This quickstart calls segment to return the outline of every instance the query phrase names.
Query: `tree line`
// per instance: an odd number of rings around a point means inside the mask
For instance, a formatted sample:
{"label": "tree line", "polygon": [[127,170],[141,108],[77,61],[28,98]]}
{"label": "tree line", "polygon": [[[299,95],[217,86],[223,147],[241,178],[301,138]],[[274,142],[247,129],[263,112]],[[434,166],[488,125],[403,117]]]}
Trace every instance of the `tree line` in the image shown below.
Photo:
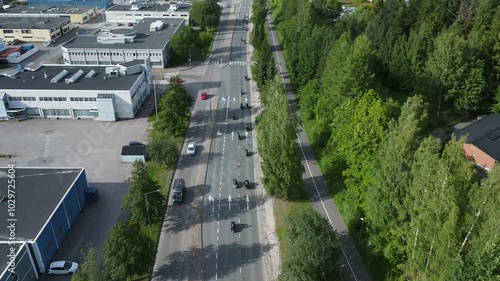
{"label": "tree line", "polygon": [[[287,201],[302,200],[306,197],[302,177],[304,170],[302,165],[297,143],[297,119],[295,113],[290,110],[284,86],[277,74],[275,62],[265,25],[267,13],[265,0],[258,0],[253,2],[253,12],[252,21],[254,25],[251,35],[251,42],[255,49],[253,59],[256,63],[252,67],[253,78],[257,83],[260,93],[260,97],[264,110],[256,119],[258,135],[258,150],[262,160],[261,165],[263,173],[263,185],[269,195]],[[339,242],[333,229],[326,219],[311,209],[291,214],[286,215],[287,230],[285,234],[290,242],[290,249],[288,255],[283,258],[279,280],[296,281],[322,280],[327,281],[334,280],[338,277],[336,267],[330,264],[336,260]]]}
{"label": "tree line", "polygon": [[500,79],[500,2],[495,0],[457,1],[410,0],[406,1],[391,0],[355,1],[357,10],[349,15],[335,0],[273,0],[271,6],[293,86],[299,99],[300,115],[323,172],[350,232],[357,241],[365,262],[374,280],[492,280],[500,278],[500,262],[497,258],[500,252],[497,218],[500,214],[494,203],[500,199],[500,172],[497,168],[484,177],[479,177],[473,166],[464,159],[463,148],[464,140],[453,139],[445,144],[429,135],[465,116],[500,112]]}

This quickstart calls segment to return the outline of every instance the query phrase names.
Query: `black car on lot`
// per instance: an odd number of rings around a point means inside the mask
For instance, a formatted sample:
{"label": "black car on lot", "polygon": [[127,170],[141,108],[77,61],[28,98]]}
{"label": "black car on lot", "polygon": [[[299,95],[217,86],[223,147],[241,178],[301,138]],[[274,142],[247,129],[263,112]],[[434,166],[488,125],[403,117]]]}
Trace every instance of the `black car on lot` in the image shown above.
{"label": "black car on lot", "polygon": [[183,201],[184,191],[185,187],[185,183],[184,179],[176,179],[175,178],[174,183],[172,190],[172,193],[173,203],[179,205],[177,204],[181,204]]}

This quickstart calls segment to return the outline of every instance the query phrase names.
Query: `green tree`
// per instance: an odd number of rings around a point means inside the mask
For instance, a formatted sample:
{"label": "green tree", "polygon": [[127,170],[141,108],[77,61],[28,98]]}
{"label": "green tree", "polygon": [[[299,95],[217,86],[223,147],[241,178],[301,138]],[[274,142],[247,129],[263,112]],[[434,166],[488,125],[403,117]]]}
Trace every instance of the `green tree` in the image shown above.
{"label": "green tree", "polygon": [[303,167],[301,163],[296,140],[296,129],[297,125],[295,116],[290,111],[288,107],[288,101],[285,95],[283,86],[276,77],[274,81],[267,86],[263,92],[261,98],[266,108],[260,117],[257,125],[257,129],[259,133],[259,151],[262,158],[263,183],[269,195],[286,200],[295,199],[302,195],[303,189],[302,175],[303,171]]}
{"label": "green tree", "polygon": [[291,242],[289,255],[285,258],[279,280],[294,281],[306,281],[313,280],[324,281],[336,280],[338,277],[334,264],[338,256],[339,243],[335,233],[331,227],[327,219],[310,209],[309,210],[290,215],[286,218],[289,228],[286,233]]}
{"label": "green tree", "polygon": [[490,110],[495,113],[500,113],[500,86],[498,87],[497,87],[495,95],[495,102]]}
{"label": "green tree", "polygon": [[171,134],[176,137],[184,134],[189,121],[190,111],[193,101],[193,99],[181,83],[177,76],[170,79],[170,88],[160,99],[158,105],[159,111],[158,116],[158,120],[154,122],[154,127],[156,130]]}
{"label": "green tree", "polygon": [[455,275],[461,277],[461,280],[496,280],[500,279],[500,238],[499,234],[500,224],[498,218],[500,215],[500,211],[497,204],[500,200],[500,167],[495,167],[482,182],[478,187],[470,190],[470,203],[468,215],[465,225],[467,232],[460,238],[460,249],[456,257],[463,257],[464,262],[462,263],[463,269],[461,275]]}
{"label": "green tree", "polygon": [[483,71],[483,67],[484,63],[479,59],[474,58],[472,53],[466,49],[466,42],[464,38],[451,32],[442,32],[435,40],[435,49],[431,54],[427,63],[427,70],[432,81],[436,84],[440,85],[448,93],[443,97],[447,100],[453,100],[455,106],[458,110],[467,111],[473,111],[477,109],[481,94],[483,93],[485,86]]}
{"label": "green tree", "polygon": [[161,131],[152,131],[151,140],[148,146],[148,154],[151,159],[167,168],[173,168],[176,163],[179,151],[178,145],[172,135]]}
{"label": "green tree", "polygon": [[317,117],[328,120],[332,120],[332,109],[338,106],[345,100],[351,97],[359,97],[365,92],[373,88],[375,75],[373,71],[373,65],[374,51],[371,43],[367,36],[358,36],[353,42],[349,33],[345,33],[338,39],[330,52],[325,70],[322,76],[322,91],[329,94],[323,95],[319,102],[316,111]]}
{"label": "green tree", "polygon": [[212,28],[217,27],[219,23],[220,17],[222,13],[220,6],[217,4],[217,0],[203,0],[203,12],[202,10],[203,17],[202,22],[202,26],[208,28]]}
{"label": "green tree", "polygon": [[421,133],[427,116],[426,105],[421,96],[412,96],[403,105],[401,114],[397,120],[389,123],[389,129],[379,150],[379,155],[374,167],[375,184],[367,192],[367,224],[371,233],[369,244],[374,252],[385,257],[390,266],[389,275],[396,276],[400,274],[399,270],[405,262],[405,245],[407,228],[409,216],[405,202],[407,198],[411,181],[411,167],[413,163],[413,156],[421,141]]}
{"label": "green tree", "polygon": [[203,17],[204,1],[199,1],[192,3],[192,4],[190,8],[189,13],[190,24],[194,26],[202,26],[203,24]]}
{"label": "green tree", "polygon": [[192,30],[191,26],[185,26],[180,28],[177,32],[172,35],[169,41],[169,45],[173,53],[175,58],[179,60],[187,60],[189,57],[189,46],[197,42],[197,34]]}
{"label": "green tree", "polygon": [[102,267],[98,261],[96,249],[93,245],[89,245],[86,251],[83,249],[80,250],[82,262],[79,264],[79,268],[73,275],[71,279],[73,281],[100,281],[108,279],[105,271]]}
{"label": "green tree", "polygon": [[[148,173],[146,165],[140,161],[133,162],[133,169],[130,177],[127,181],[129,185],[127,194],[123,198],[122,209],[130,209],[132,214],[130,220],[131,223],[140,224],[151,222],[153,224],[162,221],[164,216],[165,196],[158,192],[154,192],[155,191],[160,189],[160,187],[156,182],[152,180]],[[146,205],[146,200],[145,195],[150,192],[152,192],[151,194],[147,195],[147,208]]]}
{"label": "green tree", "polygon": [[[343,159],[347,166],[342,172],[344,182],[346,189],[342,194],[342,198],[349,203],[350,215],[344,218],[346,221],[355,220],[359,220],[359,216],[365,214],[366,198],[366,192],[368,188],[374,185],[373,166],[378,150],[379,146],[383,139],[388,120],[386,107],[376,92],[372,91],[368,91],[359,99],[353,99],[347,100],[339,107],[333,111],[334,118],[331,124],[331,135],[329,143],[324,152],[326,157],[330,157]],[[331,171],[336,167],[324,167]]]}
{"label": "green tree", "polygon": [[109,273],[110,279],[120,281],[126,279],[127,277],[140,276],[148,273],[155,260],[156,252],[154,242],[147,236],[140,232],[140,228],[137,224],[118,222],[112,229],[109,236],[104,245],[103,257],[104,263]]}
{"label": "green tree", "polygon": [[443,280],[447,273],[443,268],[448,268],[451,262],[457,255],[460,248],[461,238],[465,232],[464,225],[467,203],[467,192],[474,187],[472,180],[474,171],[472,165],[464,160],[463,151],[464,140],[457,141],[454,139],[445,146],[442,153],[440,140],[428,138],[423,142],[416,155],[413,171],[413,179],[408,204],[411,218],[408,242],[408,253],[407,272],[414,280]]}

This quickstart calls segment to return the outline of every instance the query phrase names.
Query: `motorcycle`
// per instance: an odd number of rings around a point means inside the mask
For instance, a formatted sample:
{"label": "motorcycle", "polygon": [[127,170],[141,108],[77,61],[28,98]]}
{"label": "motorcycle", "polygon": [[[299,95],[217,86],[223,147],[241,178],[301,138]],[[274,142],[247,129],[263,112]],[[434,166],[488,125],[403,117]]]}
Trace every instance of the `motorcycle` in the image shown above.
{"label": "motorcycle", "polygon": [[248,156],[249,156],[249,152],[248,149],[245,149],[245,155]]}
{"label": "motorcycle", "polygon": [[246,103],[246,108],[249,109],[250,109],[249,105],[250,104]]}
{"label": "motorcycle", "polygon": [[233,221],[231,221],[230,225],[230,229],[233,234],[235,231],[235,222]]}
{"label": "motorcycle", "polygon": [[235,114],[233,112],[231,116],[233,120],[236,120]]}
{"label": "motorcycle", "polygon": [[243,109],[243,103],[240,103],[240,109]]}
{"label": "motorcycle", "polygon": [[240,137],[239,131],[237,135],[238,135],[238,140],[241,140],[241,135]]}
{"label": "motorcycle", "polygon": [[245,128],[245,130],[248,131],[251,129],[249,127],[246,123]]}
{"label": "motorcycle", "polygon": [[244,186],[247,190],[248,189],[250,188],[250,184],[249,180],[245,180],[244,182]]}
{"label": "motorcycle", "polygon": [[234,189],[238,188],[238,183],[236,179],[233,179],[233,188],[236,188]]}

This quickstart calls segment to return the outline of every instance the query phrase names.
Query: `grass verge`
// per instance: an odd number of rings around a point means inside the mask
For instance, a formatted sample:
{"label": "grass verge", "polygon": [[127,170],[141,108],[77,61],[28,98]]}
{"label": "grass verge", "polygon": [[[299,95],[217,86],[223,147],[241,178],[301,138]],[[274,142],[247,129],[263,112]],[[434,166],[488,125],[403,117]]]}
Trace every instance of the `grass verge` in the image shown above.
{"label": "grass verge", "polygon": [[274,199],[274,214],[276,225],[276,232],[280,242],[280,252],[281,264],[285,260],[289,252],[290,244],[290,240],[287,238],[286,233],[288,229],[288,226],[285,219],[289,214],[293,214],[304,210],[311,209],[312,205],[310,201],[297,201],[299,202],[291,201],[286,201],[278,199]]}

